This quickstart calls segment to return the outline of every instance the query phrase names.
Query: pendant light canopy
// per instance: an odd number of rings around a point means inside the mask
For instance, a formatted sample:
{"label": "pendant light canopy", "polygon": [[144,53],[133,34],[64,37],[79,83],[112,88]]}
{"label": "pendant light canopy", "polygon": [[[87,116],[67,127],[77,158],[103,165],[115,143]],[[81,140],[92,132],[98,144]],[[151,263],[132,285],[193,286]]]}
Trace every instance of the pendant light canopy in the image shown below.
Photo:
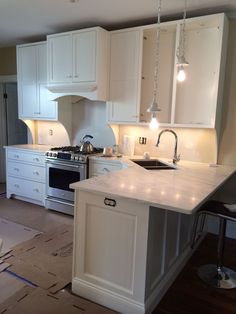
{"label": "pendant light canopy", "polygon": [[183,0],[185,1],[184,8],[183,19],[183,23],[181,24],[180,37],[179,42],[179,46],[177,52],[177,67],[178,71],[177,76],[177,80],[180,82],[184,81],[186,77],[185,68],[185,67],[189,65],[190,64],[186,61],[185,54],[185,50],[186,32],[186,28],[185,30],[186,24],[186,14],[187,0]]}
{"label": "pendant light canopy", "polygon": [[158,0],[158,15],[157,22],[156,41],[155,61],[154,80],[153,97],[153,101],[147,110],[147,112],[151,112],[151,120],[149,124],[150,128],[152,129],[156,129],[160,126],[157,120],[157,112],[161,110],[158,104],[157,98],[158,96],[158,80],[159,64],[160,44],[160,25],[161,5],[161,0]]}

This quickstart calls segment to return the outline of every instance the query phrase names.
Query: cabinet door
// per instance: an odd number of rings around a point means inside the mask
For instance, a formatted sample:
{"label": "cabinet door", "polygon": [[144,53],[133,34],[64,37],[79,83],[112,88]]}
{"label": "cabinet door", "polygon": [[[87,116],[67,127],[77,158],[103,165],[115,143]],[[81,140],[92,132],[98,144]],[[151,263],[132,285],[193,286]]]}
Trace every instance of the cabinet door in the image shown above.
{"label": "cabinet door", "polygon": [[18,80],[18,84],[19,118],[31,118],[37,116],[39,113],[39,109],[37,99],[37,49],[33,44],[32,46],[18,47],[17,52],[17,68]]}
{"label": "cabinet door", "polygon": [[57,102],[55,101],[51,101],[50,98],[50,93],[51,93],[47,88],[47,50],[46,43],[42,44],[39,44],[37,49],[38,49],[37,67],[38,77],[38,83],[37,87],[38,91],[39,110],[40,114],[39,113],[38,119],[51,120],[57,120]]}
{"label": "cabinet door", "polygon": [[81,32],[73,34],[73,81],[78,82],[92,82],[96,81],[96,31],[89,31]]}
{"label": "cabinet door", "polygon": [[217,26],[213,27],[198,27],[198,29],[191,29],[187,30],[186,39],[186,58],[190,64],[186,69],[186,80],[182,83],[177,83],[176,96],[176,104],[174,122],[176,124],[195,125],[199,127],[215,127],[215,120],[217,101],[219,78],[219,72],[221,60],[221,38],[222,30]]}
{"label": "cabinet door", "polygon": [[[158,81],[157,100],[161,110],[158,114],[158,122],[167,124],[171,122],[172,91],[173,87],[173,78],[175,66],[175,47],[176,27],[173,25],[166,27],[162,26],[160,36],[160,40],[158,58],[159,63],[158,66]],[[157,31],[156,27],[152,27],[149,29],[145,29],[144,33],[142,63],[142,78],[141,89],[140,112],[140,122],[149,122],[151,118],[151,114],[147,110],[153,101],[154,89],[154,78],[156,55],[156,41]]]}
{"label": "cabinet door", "polygon": [[72,82],[72,34],[62,34],[48,38],[48,45],[49,77],[49,82],[54,83]]}
{"label": "cabinet door", "polygon": [[109,122],[138,122],[139,104],[140,70],[140,58],[141,36],[140,30],[134,30],[132,31],[124,31],[111,34],[111,49],[110,72],[110,93],[109,97],[110,101],[108,105],[108,118]]}

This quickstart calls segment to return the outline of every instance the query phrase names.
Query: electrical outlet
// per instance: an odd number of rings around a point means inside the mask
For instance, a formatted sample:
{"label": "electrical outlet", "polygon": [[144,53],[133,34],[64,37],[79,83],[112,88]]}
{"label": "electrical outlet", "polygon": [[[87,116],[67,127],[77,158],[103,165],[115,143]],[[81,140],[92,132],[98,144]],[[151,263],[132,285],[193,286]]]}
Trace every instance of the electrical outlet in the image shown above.
{"label": "electrical outlet", "polygon": [[49,135],[52,136],[53,134],[53,129],[49,129]]}
{"label": "electrical outlet", "polygon": [[141,144],[145,145],[147,142],[147,138],[145,137],[139,137],[139,144]]}

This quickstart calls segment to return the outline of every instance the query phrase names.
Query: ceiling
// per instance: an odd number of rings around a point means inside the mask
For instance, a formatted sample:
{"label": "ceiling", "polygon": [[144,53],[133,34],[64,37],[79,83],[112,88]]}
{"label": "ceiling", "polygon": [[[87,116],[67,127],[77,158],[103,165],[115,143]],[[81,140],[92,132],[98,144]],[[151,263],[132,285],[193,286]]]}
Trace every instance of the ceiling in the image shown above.
{"label": "ceiling", "polygon": [[[151,23],[156,22],[158,0],[0,0],[0,47],[12,46],[16,44],[37,41],[46,39],[46,35],[49,34],[87,27],[102,26],[108,30]],[[236,0],[187,0],[187,17],[222,12],[231,12],[236,11]],[[162,0],[161,19],[165,20],[168,18],[181,18],[184,6],[184,0]]]}

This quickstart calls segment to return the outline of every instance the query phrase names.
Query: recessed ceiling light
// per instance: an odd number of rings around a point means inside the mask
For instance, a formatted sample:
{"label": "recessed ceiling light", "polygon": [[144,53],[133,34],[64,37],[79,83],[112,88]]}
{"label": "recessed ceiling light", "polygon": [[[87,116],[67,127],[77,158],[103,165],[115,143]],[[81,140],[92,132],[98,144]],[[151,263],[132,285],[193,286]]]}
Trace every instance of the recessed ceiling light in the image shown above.
{"label": "recessed ceiling light", "polygon": [[79,3],[79,0],[69,0],[70,3]]}

